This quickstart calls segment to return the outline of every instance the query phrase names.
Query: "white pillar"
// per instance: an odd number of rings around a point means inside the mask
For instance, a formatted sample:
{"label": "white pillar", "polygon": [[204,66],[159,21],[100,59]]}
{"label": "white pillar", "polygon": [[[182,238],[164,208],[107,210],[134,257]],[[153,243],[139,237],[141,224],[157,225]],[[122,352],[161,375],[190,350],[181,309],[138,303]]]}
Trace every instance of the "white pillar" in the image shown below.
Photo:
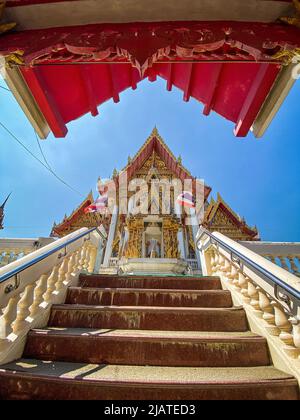
{"label": "white pillar", "polygon": [[188,228],[184,227],[183,235],[184,243],[185,252],[186,258],[187,260],[189,257],[189,251],[188,234],[187,229]]}
{"label": "white pillar", "polygon": [[108,238],[106,246],[105,254],[103,264],[104,267],[108,267],[111,256],[112,251],[112,247],[115,234],[116,227],[118,218],[118,206],[115,205],[113,211],[110,226]]}
{"label": "white pillar", "polygon": [[99,272],[101,265],[102,262],[105,245],[105,240],[102,238],[101,237],[98,246],[97,254],[96,258],[95,267],[94,269],[95,273],[99,273]]}
{"label": "white pillar", "polygon": [[185,250],[183,234],[182,228],[180,228],[177,234],[179,248],[180,254],[180,258],[182,259],[186,259]]}
{"label": "white pillar", "polygon": [[196,237],[199,227],[198,221],[197,219],[196,212],[194,208],[190,208],[191,221],[192,225],[192,229],[193,239],[195,246],[195,251],[198,267],[200,270],[201,268],[201,262],[200,253],[196,245]]}

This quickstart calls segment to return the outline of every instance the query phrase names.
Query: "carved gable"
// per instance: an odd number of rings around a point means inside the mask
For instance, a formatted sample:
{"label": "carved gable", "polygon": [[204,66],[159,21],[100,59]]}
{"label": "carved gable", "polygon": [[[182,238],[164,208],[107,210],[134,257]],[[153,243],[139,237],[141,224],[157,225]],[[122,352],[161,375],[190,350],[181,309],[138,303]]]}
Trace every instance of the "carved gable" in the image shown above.
{"label": "carved gable", "polygon": [[153,174],[156,178],[165,177],[172,177],[172,173],[168,168],[166,164],[162,158],[155,152],[144,162],[144,163],[140,169],[135,172],[132,178],[144,178],[146,179]]}
{"label": "carved gable", "polygon": [[217,231],[235,240],[251,240],[248,234],[243,232],[241,228],[237,226],[225,212],[220,208],[218,208],[211,222],[209,227],[211,231]]}

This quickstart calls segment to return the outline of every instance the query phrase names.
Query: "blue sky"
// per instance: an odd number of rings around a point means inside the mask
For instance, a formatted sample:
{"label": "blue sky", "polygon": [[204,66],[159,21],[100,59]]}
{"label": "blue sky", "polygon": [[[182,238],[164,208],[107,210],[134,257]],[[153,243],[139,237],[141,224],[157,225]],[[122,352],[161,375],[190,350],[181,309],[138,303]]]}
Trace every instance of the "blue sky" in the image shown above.
{"label": "blue sky", "polygon": [[[88,115],[68,125],[69,133],[65,139],[55,139],[52,135],[41,144],[48,161],[57,174],[82,193],[81,197],[59,182],[15,142],[0,128],[0,201],[12,190],[12,195],[6,206],[5,229],[0,232],[0,237],[29,237],[48,236],[54,220],[59,222],[79,204],[92,188],[95,194],[97,176],[110,177],[114,168],[121,169],[127,162],[128,155],[134,155],[156,125],[161,135],[176,156],[180,154],[184,165],[196,176],[204,179],[212,188],[213,197],[219,191],[227,203],[251,225],[256,224],[263,240],[278,241],[300,241],[300,137],[299,132],[300,110],[299,104],[300,82],[297,82],[263,139],[255,139],[251,133],[244,139],[235,138],[233,134],[233,124],[213,113],[208,117],[202,116],[202,105],[194,100],[186,103],[182,99],[182,92],[174,88],[172,92],[167,92],[164,81],[158,79],[154,84],[146,81],[139,84],[136,91],[129,90],[121,94],[121,101],[117,105],[110,101],[100,107],[100,115],[95,118]],[[0,121],[15,133],[34,154],[41,157],[33,131],[21,110],[10,93],[0,89]]]}

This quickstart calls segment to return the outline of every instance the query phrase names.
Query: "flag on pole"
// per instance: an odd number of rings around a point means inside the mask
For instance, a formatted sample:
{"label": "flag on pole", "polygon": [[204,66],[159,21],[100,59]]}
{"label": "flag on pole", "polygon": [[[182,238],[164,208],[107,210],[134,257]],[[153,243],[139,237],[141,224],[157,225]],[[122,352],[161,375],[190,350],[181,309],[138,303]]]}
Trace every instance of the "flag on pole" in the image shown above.
{"label": "flag on pole", "polygon": [[177,203],[185,207],[194,208],[195,208],[195,204],[193,195],[189,192],[187,191],[183,191],[177,198]]}
{"label": "flag on pole", "polygon": [[108,197],[107,193],[104,193],[97,198],[95,202],[91,204],[84,209],[84,213],[86,214],[88,213],[103,212],[103,211],[106,207],[107,209]]}

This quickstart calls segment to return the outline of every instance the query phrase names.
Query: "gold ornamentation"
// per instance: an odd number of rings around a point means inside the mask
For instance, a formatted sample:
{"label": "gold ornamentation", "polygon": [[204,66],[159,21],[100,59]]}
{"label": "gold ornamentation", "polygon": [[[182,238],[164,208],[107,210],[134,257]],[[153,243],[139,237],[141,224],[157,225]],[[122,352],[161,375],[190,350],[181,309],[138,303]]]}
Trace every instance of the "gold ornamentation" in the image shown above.
{"label": "gold ornamentation", "polygon": [[297,48],[293,50],[281,50],[272,56],[273,59],[281,61],[284,65],[288,65],[294,62],[296,62],[300,61],[300,48]]}
{"label": "gold ornamentation", "polygon": [[116,238],[115,239],[112,246],[112,251],[115,251],[117,248],[119,244],[120,240],[120,238],[118,237]]}
{"label": "gold ornamentation", "polygon": [[129,218],[127,225],[128,225],[129,237],[127,251],[126,249],[125,256],[128,258],[141,258],[142,254],[142,235],[144,228],[144,224],[142,219],[136,218],[131,218],[130,220]]}
{"label": "gold ornamentation", "polygon": [[163,230],[164,252],[164,257],[167,258],[179,258],[180,254],[178,247],[178,240],[177,236],[179,227],[179,225],[177,221],[172,219],[173,218],[165,218],[163,222]]}

